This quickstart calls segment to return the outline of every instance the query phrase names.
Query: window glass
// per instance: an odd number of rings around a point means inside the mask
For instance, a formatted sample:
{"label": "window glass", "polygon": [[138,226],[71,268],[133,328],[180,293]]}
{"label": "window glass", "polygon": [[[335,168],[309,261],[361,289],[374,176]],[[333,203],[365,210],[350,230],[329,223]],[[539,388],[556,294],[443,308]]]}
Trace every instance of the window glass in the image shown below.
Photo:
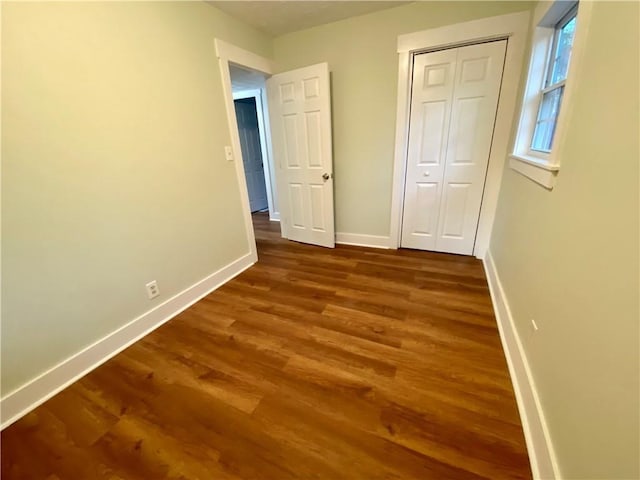
{"label": "window glass", "polygon": [[544,94],[542,100],[537,120],[532,143],[532,149],[538,151],[549,152],[551,148],[561,101],[564,88],[565,87],[561,86]]}
{"label": "window glass", "polygon": [[559,29],[557,36],[557,41],[555,54],[550,81],[551,85],[566,79],[573,42],[575,32],[576,20],[575,14],[563,27]]}
{"label": "window glass", "polygon": [[538,113],[531,143],[531,150],[541,152],[549,153],[551,150],[564,89],[562,82],[566,80],[575,33],[577,8],[568,13],[557,25],[554,38],[553,53],[547,67],[547,78],[545,89],[542,90]]}

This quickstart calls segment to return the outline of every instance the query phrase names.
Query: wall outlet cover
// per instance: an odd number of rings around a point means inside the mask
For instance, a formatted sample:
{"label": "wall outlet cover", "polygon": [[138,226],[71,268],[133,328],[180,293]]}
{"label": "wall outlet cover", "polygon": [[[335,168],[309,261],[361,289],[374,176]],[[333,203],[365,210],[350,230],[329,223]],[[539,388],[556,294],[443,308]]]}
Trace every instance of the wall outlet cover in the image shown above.
{"label": "wall outlet cover", "polygon": [[158,296],[160,292],[159,293],[159,288],[156,281],[155,280],[150,282],[145,285],[149,299],[152,299]]}

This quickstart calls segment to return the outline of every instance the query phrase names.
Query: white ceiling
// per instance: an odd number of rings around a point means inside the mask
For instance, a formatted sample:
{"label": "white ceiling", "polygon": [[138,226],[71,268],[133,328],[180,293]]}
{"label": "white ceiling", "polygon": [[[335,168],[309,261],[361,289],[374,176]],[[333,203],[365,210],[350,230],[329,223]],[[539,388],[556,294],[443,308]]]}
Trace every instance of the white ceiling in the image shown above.
{"label": "white ceiling", "polygon": [[248,90],[253,90],[262,88],[265,84],[265,79],[263,74],[241,68],[230,64],[230,71],[232,86],[232,91],[236,92]]}
{"label": "white ceiling", "polygon": [[372,12],[399,6],[411,2],[403,1],[343,1],[339,0],[327,1],[291,1],[282,0],[278,1],[211,1],[207,2],[234,17],[270,35],[276,36]]}

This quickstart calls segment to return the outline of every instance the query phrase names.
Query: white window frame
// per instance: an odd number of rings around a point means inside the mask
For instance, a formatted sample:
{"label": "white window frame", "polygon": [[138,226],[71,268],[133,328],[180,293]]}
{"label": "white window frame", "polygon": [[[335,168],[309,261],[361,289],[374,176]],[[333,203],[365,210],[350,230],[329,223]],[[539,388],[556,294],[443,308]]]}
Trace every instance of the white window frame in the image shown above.
{"label": "white window frame", "polygon": [[533,150],[531,146],[541,100],[547,77],[558,24],[573,10],[578,2],[560,0],[553,2],[540,2],[534,13],[531,55],[524,97],[522,103],[520,119],[514,145],[513,152],[510,156],[510,167],[528,178],[550,190],[554,187],[560,167],[560,157],[567,121],[571,108],[571,97],[575,86],[572,80],[578,76],[576,72],[580,69],[581,59],[583,55],[592,7],[591,2],[581,1],[578,5],[577,22],[569,66],[551,150],[547,152]]}
{"label": "white window frame", "polygon": [[[562,100],[566,82],[566,77],[567,71],[563,79],[551,84],[557,60],[556,54],[562,30],[567,25],[574,19],[577,19],[578,4],[576,2],[572,7],[555,26],[547,61],[545,77],[542,90],[540,90],[538,100],[538,110],[530,144],[530,148],[529,152],[533,154],[550,154],[553,144],[554,135],[552,133],[550,149],[544,149],[534,148],[534,140],[536,136],[536,130],[539,126],[541,113],[543,106],[544,96],[556,90],[560,90],[560,98],[558,108],[554,120],[557,126],[557,118],[562,104]],[[566,65],[568,70],[571,58],[571,52],[569,52],[569,61]]]}

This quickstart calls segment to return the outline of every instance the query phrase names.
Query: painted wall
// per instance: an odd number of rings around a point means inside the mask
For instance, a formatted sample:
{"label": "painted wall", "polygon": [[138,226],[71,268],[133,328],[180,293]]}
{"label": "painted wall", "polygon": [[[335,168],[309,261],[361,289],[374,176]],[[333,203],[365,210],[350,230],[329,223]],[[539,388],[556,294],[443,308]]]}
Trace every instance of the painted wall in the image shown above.
{"label": "painted wall", "polygon": [[[92,2],[58,3],[2,2],[2,392],[8,393],[54,365],[248,252],[234,163],[225,162],[223,146],[231,144],[213,39],[217,36],[262,55],[271,56],[271,40],[203,2]],[[146,298],[145,283],[157,279],[162,295],[152,301]]]}
{"label": "painted wall", "polygon": [[[639,478],[639,364],[639,203],[638,188],[640,151],[639,146],[639,3],[595,2],[583,67],[577,79],[572,105],[563,105],[569,112],[566,142],[559,154],[561,165],[556,187],[548,191],[510,169],[505,170],[490,248],[530,364],[564,478],[580,479],[591,478],[626,479]],[[530,326],[532,317],[540,329],[534,334]]]}
{"label": "painted wall", "polygon": [[398,67],[397,40],[398,35],[481,18],[531,9],[530,2],[418,2],[293,33],[276,38],[274,42],[274,55],[279,70],[283,71],[325,61],[329,63],[331,71],[334,157],[336,232],[389,236],[393,158],[394,154]]}

